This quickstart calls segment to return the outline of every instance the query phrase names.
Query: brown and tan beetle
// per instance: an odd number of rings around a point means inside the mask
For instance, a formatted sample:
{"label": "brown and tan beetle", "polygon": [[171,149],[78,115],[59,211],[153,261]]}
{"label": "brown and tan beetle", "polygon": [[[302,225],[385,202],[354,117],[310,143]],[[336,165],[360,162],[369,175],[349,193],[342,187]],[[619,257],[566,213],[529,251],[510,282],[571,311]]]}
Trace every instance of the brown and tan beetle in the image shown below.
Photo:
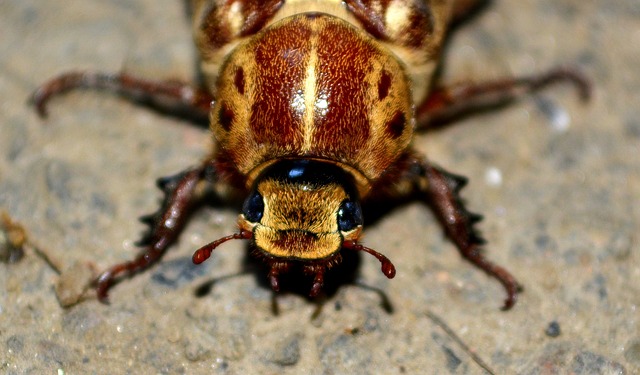
{"label": "brown and tan beetle", "polygon": [[202,89],[174,81],[149,81],[126,74],[71,72],[47,82],[34,93],[33,101],[42,115],[51,96],[79,87],[109,89],[128,97],[149,99],[161,105],[185,105],[194,115],[208,116],[216,147],[198,166],[158,182],[166,196],[159,212],[144,219],[151,227],[139,256],[131,261],[113,266],[101,274],[95,283],[99,300],[106,301],[108,291],[115,281],[142,271],[159,260],[170,245],[175,242],[189,215],[206,190],[225,200],[230,192],[242,194],[246,198],[238,219],[238,231],[202,247],[193,256],[194,263],[204,262],[215,248],[232,238],[248,240],[255,254],[269,266],[268,277],[273,290],[280,290],[280,275],[296,267],[312,276],[311,297],[322,291],[325,271],[341,261],[343,251],[364,251],[376,257],[388,279],[397,273],[389,258],[359,243],[363,227],[362,202],[421,200],[430,204],[463,257],[500,281],[508,292],[503,309],[510,309],[516,302],[520,286],[508,271],[484,258],[483,241],[473,227],[481,216],[469,213],[459,199],[459,190],[467,180],[436,167],[410,146],[414,132],[452,119],[475,109],[505,104],[550,83],[566,80],[576,84],[586,98],[590,92],[587,80],[571,69],[557,69],[532,77],[435,88],[431,84],[448,26],[468,15],[483,2],[476,0],[193,0],[193,33],[200,53],[205,81]]}

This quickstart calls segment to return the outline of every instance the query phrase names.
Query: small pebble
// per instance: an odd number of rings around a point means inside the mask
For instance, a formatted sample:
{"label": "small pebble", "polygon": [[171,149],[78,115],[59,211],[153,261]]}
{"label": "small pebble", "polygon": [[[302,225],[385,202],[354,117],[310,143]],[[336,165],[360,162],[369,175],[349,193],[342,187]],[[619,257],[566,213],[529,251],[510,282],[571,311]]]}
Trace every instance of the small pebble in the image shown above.
{"label": "small pebble", "polygon": [[555,338],[556,337],[560,336],[561,332],[560,324],[556,321],[551,321],[545,330],[545,334],[549,337]]}

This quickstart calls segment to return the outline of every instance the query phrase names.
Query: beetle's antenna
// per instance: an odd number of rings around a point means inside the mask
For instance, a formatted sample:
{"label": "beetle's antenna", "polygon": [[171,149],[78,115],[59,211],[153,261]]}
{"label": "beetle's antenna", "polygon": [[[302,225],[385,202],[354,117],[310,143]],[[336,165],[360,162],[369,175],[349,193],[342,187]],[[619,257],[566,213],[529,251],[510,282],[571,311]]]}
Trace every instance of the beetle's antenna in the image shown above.
{"label": "beetle's antenna", "polygon": [[192,258],[193,264],[199,264],[203,262],[209,258],[213,250],[214,250],[220,245],[230,240],[239,239],[250,239],[253,237],[253,233],[249,231],[245,230],[240,230],[240,232],[236,233],[223,237],[208,244],[202,247],[195,252]]}
{"label": "beetle's antenna", "polygon": [[360,244],[353,240],[343,241],[343,247],[349,249],[359,251],[363,251],[372,255],[380,261],[381,265],[381,269],[383,273],[386,277],[390,279],[394,278],[396,271],[395,267],[391,261],[387,257],[380,253],[370,248],[364,246]]}

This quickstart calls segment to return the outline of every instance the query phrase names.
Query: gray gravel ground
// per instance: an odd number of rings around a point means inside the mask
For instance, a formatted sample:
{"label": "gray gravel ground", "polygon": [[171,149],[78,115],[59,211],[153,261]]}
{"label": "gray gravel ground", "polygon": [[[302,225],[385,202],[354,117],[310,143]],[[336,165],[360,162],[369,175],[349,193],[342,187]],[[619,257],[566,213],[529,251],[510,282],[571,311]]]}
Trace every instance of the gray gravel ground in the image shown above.
{"label": "gray gravel ground", "polygon": [[[209,140],[206,130],[175,118],[163,116],[102,93],[76,92],[54,100],[49,118],[43,122],[25,102],[31,91],[46,79],[71,68],[111,71],[124,70],[148,77],[194,79],[196,62],[184,5],[178,0],[0,0],[0,206],[28,230],[30,242],[23,259],[16,264],[0,263],[0,374],[202,373],[331,374],[403,373],[480,374],[485,371],[433,317],[439,317],[463,343],[498,374],[632,374],[640,372],[640,244],[640,73],[640,3],[636,0],[496,0],[489,10],[457,32],[451,42],[443,77],[449,82],[528,74],[560,64],[579,64],[594,81],[594,99],[585,106],[569,86],[554,87],[504,110],[475,116],[447,129],[416,137],[415,144],[439,164],[472,179],[463,194],[472,210],[486,214],[481,227],[488,241],[490,257],[514,272],[526,289],[513,311],[501,312],[502,287],[462,260],[429,211],[418,203],[395,210],[367,229],[366,244],[389,255],[399,271],[395,280],[386,280],[373,257],[362,257],[356,285],[344,285],[320,308],[302,295],[288,294],[277,296],[278,315],[272,310],[272,293],[257,281],[265,276],[255,271],[241,272],[245,256],[242,241],[226,244],[210,261],[197,268],[189,263],[194,248],[234,230],[236,210],[204,209],[194,217],[178,245],[151,271],[115,286],[109,307],[91,298],[69,309],[60,308],[54,286],[61,281],[53,266],[63,270],[65,285],[82,286],[94,266],[98,269],[132,257],[136,238],[144,228],[136,219],[155,210],[160,193],[153,184],[156,177],[173,174],[198,161],[206,152]],[[394,309],[388,313],[375,287],[388,297]],[[34,247],[49,254],[49,265]]]}

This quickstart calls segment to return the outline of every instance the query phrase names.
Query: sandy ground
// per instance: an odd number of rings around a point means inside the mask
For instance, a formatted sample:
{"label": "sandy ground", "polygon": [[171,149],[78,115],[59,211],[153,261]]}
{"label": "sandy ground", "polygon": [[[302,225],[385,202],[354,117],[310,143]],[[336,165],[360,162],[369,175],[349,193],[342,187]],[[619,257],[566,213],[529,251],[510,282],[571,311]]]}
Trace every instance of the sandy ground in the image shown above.
{"label": "sandy ground", "polygon": [[[178,0],[71,0],[64,2],[49,0],[0,0],[0,206],[27,229],[31,241],[19,263],[0,263],[0,374],[93,373],[367,374],[384,373],[485,374],[469,353],[474,353],[498,374],[632,374],[640,372],[640,237],[640,3],[636,0],[547,0],[495,1],[491,8],[454,34],[446,57],[445,82],[535,73],[558,64],[578,64],[594,81],[594,100],[581,104],[571,86],[555,86],[504,110],[475,116],[446,129],[417,136],[414,145],[446,168],[471,178],[463,194],[472,210],[486,215],[480,227],[489,242],[488,256],[511,270],[526,288],[517,306],[509,313],[498,310],[504,295],[500,285],[461,259],[427,208],[417,203],[395,210],[366,229],[366,244],[388,255],[398,268],[397,278],[387,281],[374,258],[363,256],[354,274],[356,283],[343,285],[321,306],[296,293],[276,296],[278,312],[274,313],[272,292],[263,285],[261,271],[243,271],[246,257],[242,241],[226,244],[210,261],[196,268],[189,261],[194,249],[234,230],[236,209],[205,209],[194,216],[177,246],[154,269],[114,287],[108,307],[91,298],[67,309],[60,307],[54,287],[60,280],[57,267],[78,287],[94,265],[97,270],[132,257],[142,226],[136,217],[154,211],[161,195],[154,185],[156,177],[173,174],[198,161],[209,148],[207,131],[177,118],[164,116],[103,93],[76,92],[54,100],[48,120],[40,120],[26,102],[31,91],[46,79],[71,68],[111,71],[126,70],[146,77],[194,79],[196,62],[184,5]],[[35,250],[47,252],[49,264]],[[387,297],[392,308],[385,307],[382,295]]]}

